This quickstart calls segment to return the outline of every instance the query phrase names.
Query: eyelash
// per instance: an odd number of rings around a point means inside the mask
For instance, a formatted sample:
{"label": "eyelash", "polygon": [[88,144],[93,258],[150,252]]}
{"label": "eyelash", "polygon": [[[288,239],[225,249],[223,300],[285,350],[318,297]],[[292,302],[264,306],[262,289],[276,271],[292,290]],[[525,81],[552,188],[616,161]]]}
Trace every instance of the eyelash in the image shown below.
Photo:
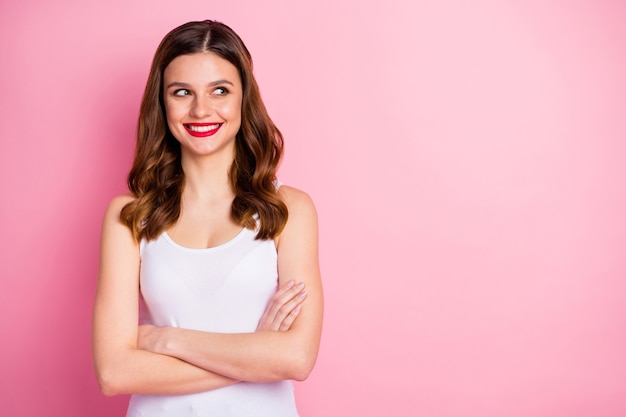
{"label": "eyelash", "polygon": [[[185,89],[178,89],[173,92],[173,95],[176,96],[181,97],[190,95],[191,93],[189,90]],[[228,89],[224,87],[218,87],[212,92],[215,93],[219,90],[223,91],[221,93],[217,93],[216,95],[221,96],[225,95],[229,93]]]}

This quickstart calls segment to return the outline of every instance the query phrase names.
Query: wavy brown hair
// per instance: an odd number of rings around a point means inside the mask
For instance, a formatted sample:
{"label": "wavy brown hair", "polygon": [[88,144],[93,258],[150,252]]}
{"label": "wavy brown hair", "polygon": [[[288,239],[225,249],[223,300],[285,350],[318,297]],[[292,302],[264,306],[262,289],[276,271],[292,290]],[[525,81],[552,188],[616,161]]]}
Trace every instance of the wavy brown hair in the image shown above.
{"label": "wavy brown hair", "polygon": [[183,24],[166,35],[156,50],[141,105],[137,130],[137,141],[133,165],[128,177],[128,185],[135,198],[122,209],[120,217],[123,223],[130,228],[136,240],[153,239],[178,220],[181,208],[181,199],[185,178],[181,163],[181,152],[179,142],[174,138],[167,125],[163,97],[163,74],[170,62],[180,55],[209,52],[213,53],[228,61],[237,68],[241,79],[243,93],[241,113],[241,126],[235,138],[235,156],[229,171],[229,181],[235,196],[231,210],[232,219],[244,227],[254,230],[257,226],[256,213],[259,220],[257,239],[271,239],[281,232],[287,220],[288,212],[276,189],[276,171],[283,151],[283,136],[270,118],[262,101],[257,83],[254,78],[251,55],[241,39],[232,29],[222,23],[208,20]]}

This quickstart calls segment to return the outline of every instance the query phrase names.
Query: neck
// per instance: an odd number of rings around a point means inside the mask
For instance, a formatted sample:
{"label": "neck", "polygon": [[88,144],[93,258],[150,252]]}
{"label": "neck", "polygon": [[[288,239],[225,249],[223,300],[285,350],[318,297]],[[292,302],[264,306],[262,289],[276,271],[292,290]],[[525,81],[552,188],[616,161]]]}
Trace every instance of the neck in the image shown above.
{"label": "neck", "polygon": [[232,156],[226,155],[215,155],[205,158],[186,158],[184,154],[182,157],[182,168],[185,175],[185,183],[183,193],[186,197],[206,201],[226,198],[231,199],[234,197],[230,184],[228,173],[233,161]]}

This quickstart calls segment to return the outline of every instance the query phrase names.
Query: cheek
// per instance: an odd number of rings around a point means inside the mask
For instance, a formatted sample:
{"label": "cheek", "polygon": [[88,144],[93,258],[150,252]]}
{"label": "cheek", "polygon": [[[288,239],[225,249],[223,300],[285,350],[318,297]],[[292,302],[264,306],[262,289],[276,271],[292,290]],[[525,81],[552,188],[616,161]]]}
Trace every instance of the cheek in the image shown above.
{"label": "cheek", "polygon": [[166,123],[171,134],[180,142],[179,136],[180,137],[179,131],[182,129],[182,125],[180,123],[181,118],[179,106],[174,106],[165,102],[164,105],[165,115],[166,119]]}
{"label": "cheek", "polygon": [[179,140],[180,133],[183,129],[184,131],[181,121],[187,114],[183,106],[178,105],[174,105],[165,103],[164,108],[165,109],[166,123],[170,131],[175,138]]}
{"label": "cheek", "polygon": [[222,117],[227,118],[231,120],[239,119],[241,114],[241,100],[240,99],[236,100],[230,100],[219,104],[219,110],[217,107],[216,109],[221,115]]}
{"label": "cheek", "polygon": [[180,112],[179,106],[175,106],[170,103],[166,102],[164,103],[166,119],[167,119],[169,123],[170,120],[175,120],[178,116]]}

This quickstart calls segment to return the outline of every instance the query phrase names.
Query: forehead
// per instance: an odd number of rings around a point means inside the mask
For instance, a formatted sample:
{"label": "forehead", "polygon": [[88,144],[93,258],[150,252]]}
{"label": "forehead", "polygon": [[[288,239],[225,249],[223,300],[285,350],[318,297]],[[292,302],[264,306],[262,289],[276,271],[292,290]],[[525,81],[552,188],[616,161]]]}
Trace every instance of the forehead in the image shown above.
{"label": "forehead", "polygon": [[231,82],[236,85],[241,85],[238,69],[228,61],[211,52],[200,53],[181,55],[172,60],[165,70],[163,75],[165,83],[174,82],[183,82],[191,84],[204,84],[219,80],[226,80]]}

